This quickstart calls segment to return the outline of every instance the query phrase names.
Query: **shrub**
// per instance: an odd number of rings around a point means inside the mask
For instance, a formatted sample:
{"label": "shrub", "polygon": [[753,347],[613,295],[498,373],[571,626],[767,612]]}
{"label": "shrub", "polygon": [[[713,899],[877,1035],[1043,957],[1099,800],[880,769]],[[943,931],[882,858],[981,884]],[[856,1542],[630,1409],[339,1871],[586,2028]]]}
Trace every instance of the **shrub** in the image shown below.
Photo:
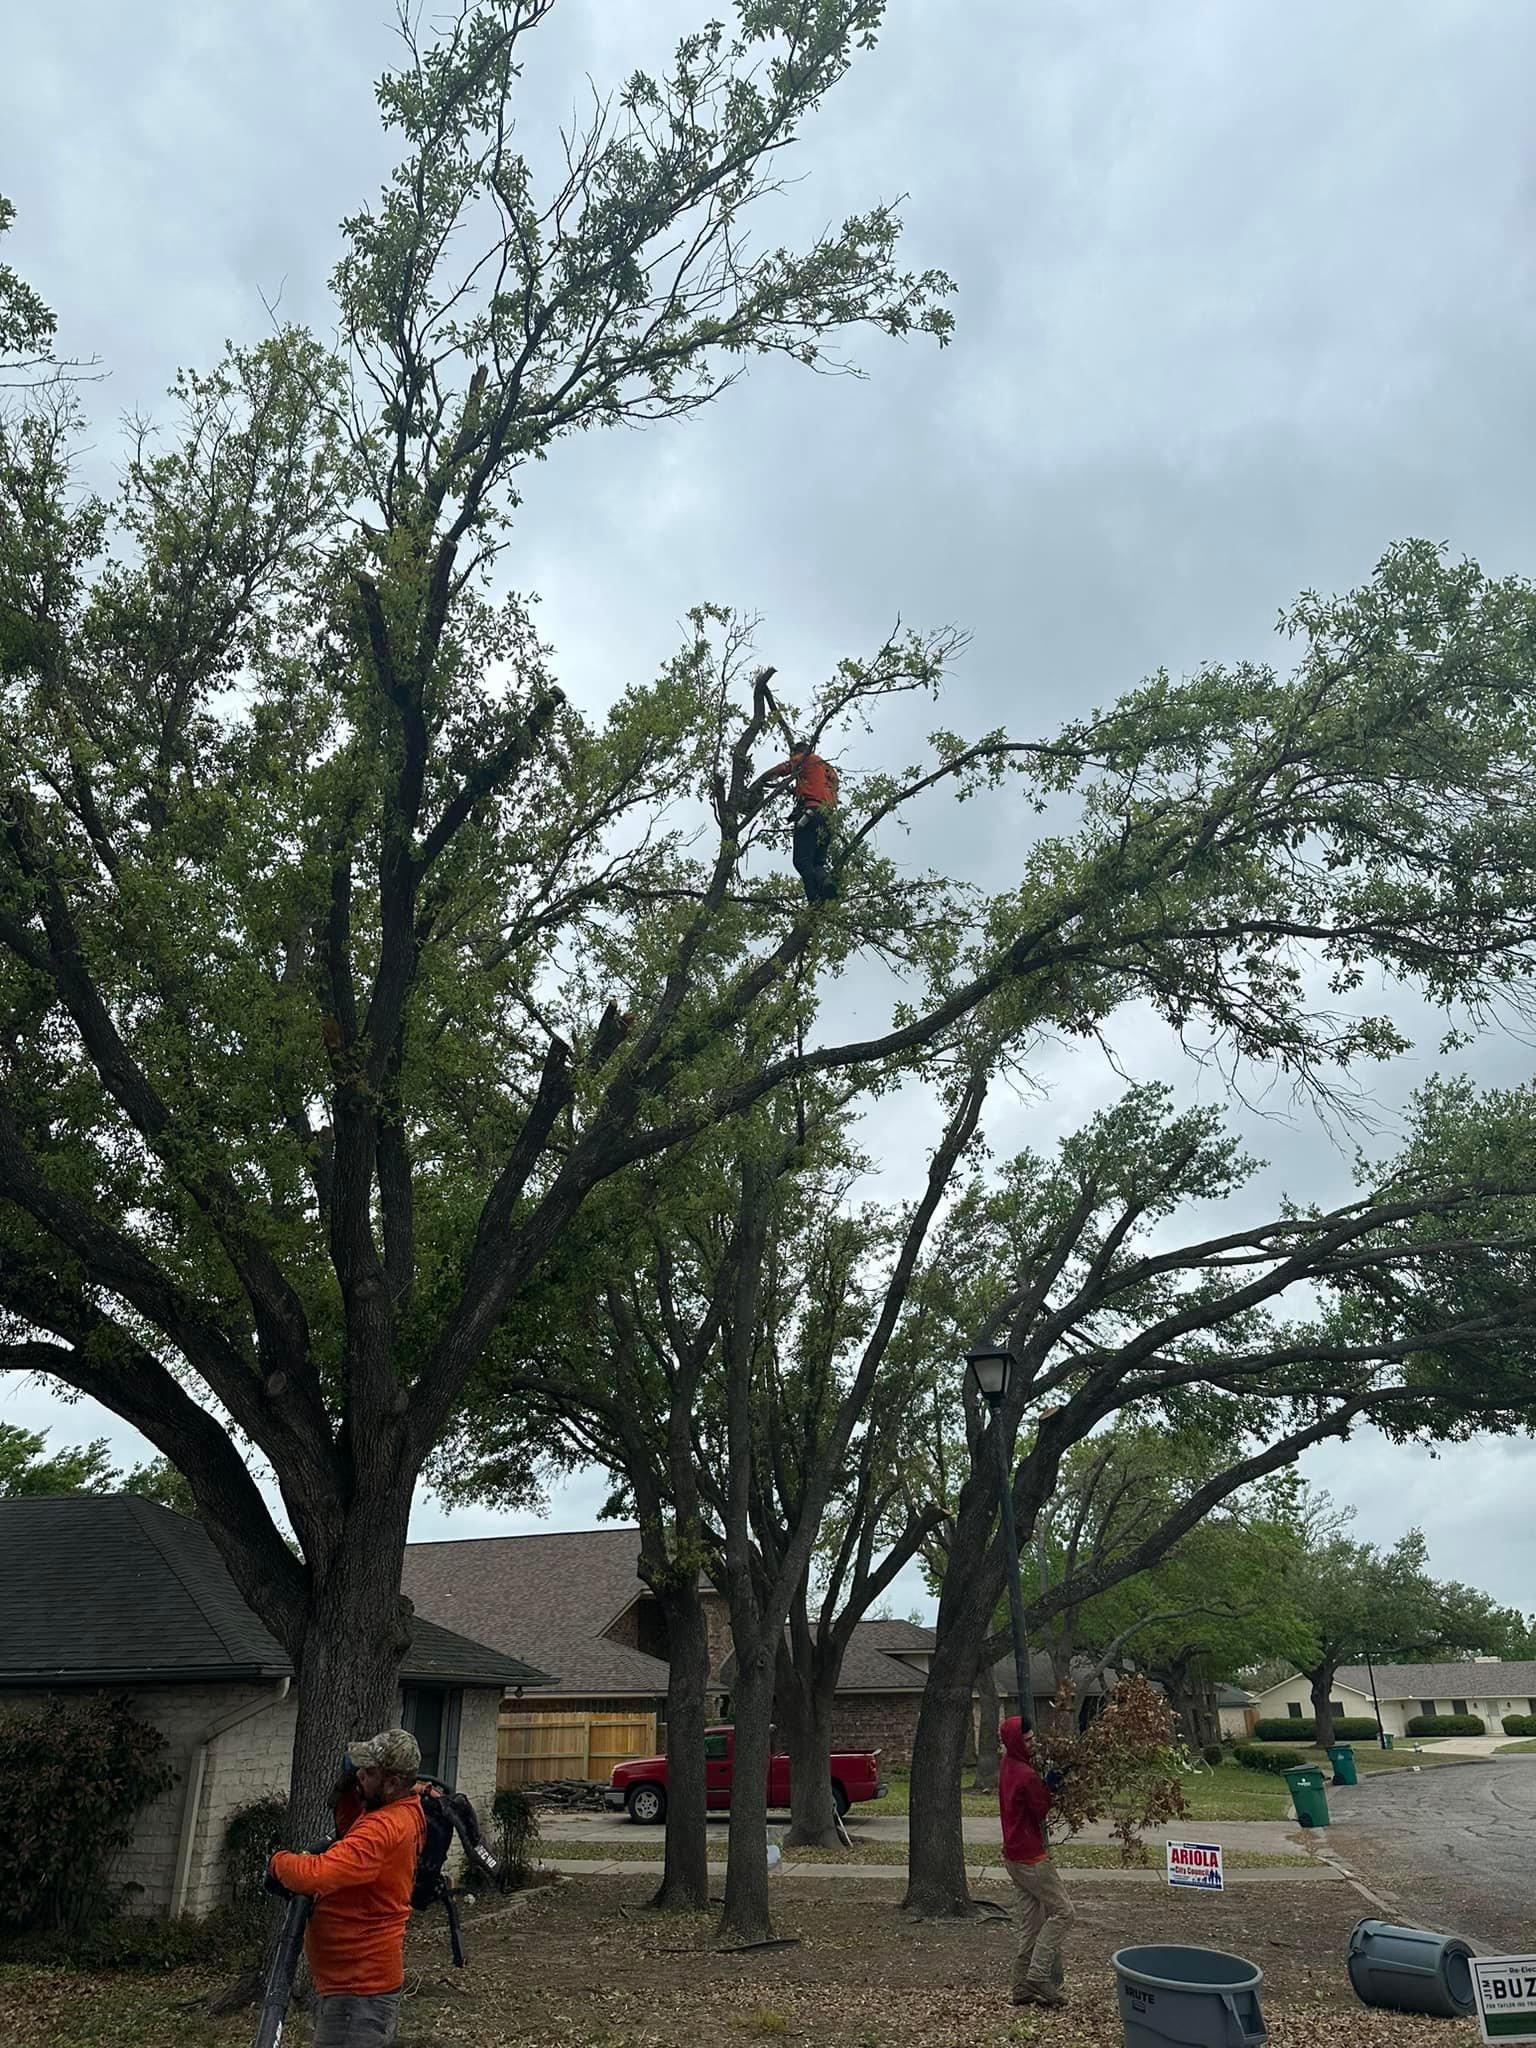
{"label": "shrub", "polygon": [[120,1899],[108,1885],[112,1860],[131,1841],[135,1819],[148,1803],[170,1787],[174,1776],[161,1759],[166,1743],[157,1729],[133,1715],[126,1699],[104,1695],[30,1700],[0,1708],[0,1812],[5,1813],[7,1854],[0,1858],[0,1933],[80,1927],[109,1915]]}
{"label": "shrub", "polygon": [[1220,1744],[1208,1744],[1203,1747],[1201,1754],[1204,1762],[1213,1768],[1219,1766],[1224,1760],[1224,1752]]}
{"label": "shrub", "polygon": [[[1290,1718],[1264,1718],[1256,1724],[1255,1739],[1261,1742],[1312,1742],[1314,1730],[1312,1719],[1308,1718],[1301,1720]],[[1378,1733],[1375,1719],[1368,1717],[1335,1717],[1334,1725],[1334,1741],[1362,1741],[1375,1739]]]}
{"label": "shrub", "polygon": [[1304,1767],[1305,1759],[1299,1751],[1252,1744],[1239,1744],[1234,1750],[1234,1759],[1241,1767],[1273,1774],[1281,1774],[1288,1770]]}
{"label": "shrub", "polygon": [[523,1788],[511,1787],[497,1792],[492,1804],[492,1815],[497,1831],[500,1868],[499,1882],[504,1889],[514,1889],[526,1883],[530,1867],[530,1853],[539,1839],[539,1822],[536,1810]]}
{"label": "shrub", "polygon": [[226,1855],[225,1874],[231,1903],[238,1909],[265,1911],[263,1884],[270,1857],[282,1846],[282,1833],[287,1814],[287,1795],[278,1791],[234,1811],[223,1832]]}
{"label": "shrub", "polygon": [[1482,1717],[1471,1714],[1462,1715],[1450,1714],[1411,1717],[1406,1724],[1406,1733],[1411,1736],[1481,1735],[1487,1732]]}
{"label": "shrub", "polygon": [[1513,1736],[1536,1736],[1536,1714],[1511,1714],[1503,1717],[1501,1725],[1504,1733]]}

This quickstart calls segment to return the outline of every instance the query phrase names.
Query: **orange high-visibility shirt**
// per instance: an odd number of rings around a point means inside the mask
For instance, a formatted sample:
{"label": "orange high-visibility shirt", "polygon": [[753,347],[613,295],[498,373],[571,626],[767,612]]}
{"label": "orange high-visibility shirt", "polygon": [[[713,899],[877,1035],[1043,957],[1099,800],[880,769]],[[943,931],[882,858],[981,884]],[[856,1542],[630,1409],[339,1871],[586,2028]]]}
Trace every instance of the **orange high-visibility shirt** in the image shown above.
{"label": "orange high-visibility shirt", "polygon": [[333,1846],[318,1854],[280,1852],[272,1858],[271,1871],[290,1891],[313,1896],[317,1902],[306,1930],[305,1950],[316,1992],[322,1996],[367,1996],[398,1991],[404,1982],[403,1947],[417,1862],[425,1837],[425,1820],[419,1798],[410,1794],[362,1815]]}
{"label": "orange high-visibility shirt", "polygon": [[793,757],[777,765],[770,773],[776,776],[794,774],[794,795],[803,803],[812,808],[829,807],[836,804],[839,786],[837,772],[825,759],[815,752],[808,752],[797,758]]}

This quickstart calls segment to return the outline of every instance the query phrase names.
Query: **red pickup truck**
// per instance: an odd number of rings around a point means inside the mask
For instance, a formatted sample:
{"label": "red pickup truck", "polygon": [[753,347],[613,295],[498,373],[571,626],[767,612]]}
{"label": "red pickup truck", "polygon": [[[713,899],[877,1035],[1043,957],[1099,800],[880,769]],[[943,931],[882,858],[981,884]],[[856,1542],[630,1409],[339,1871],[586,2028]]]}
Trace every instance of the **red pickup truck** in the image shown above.
{"label": "red pickup truck", "polygon": [[[664,1820],[667,1806],[667,1762],[664,1755],[626,1761],[615,1767],[604,1799],[610,1808],[626,1810],[633,1823],[654,1824]],[[879,1778],[879,1752],[834,1752],[830,1760],[833,1798],[840,1817],[853,1803],[883,1797],[888,1787]],[[705,1739],[706,1795],[710,1809],[726,1809],[730,1806],[735,1730],[727,1726],[708,1729]],[[769,1758],[768,1807],[786,1809],[790,1804],[790,1762],[787,1755],[776,1753]]]}

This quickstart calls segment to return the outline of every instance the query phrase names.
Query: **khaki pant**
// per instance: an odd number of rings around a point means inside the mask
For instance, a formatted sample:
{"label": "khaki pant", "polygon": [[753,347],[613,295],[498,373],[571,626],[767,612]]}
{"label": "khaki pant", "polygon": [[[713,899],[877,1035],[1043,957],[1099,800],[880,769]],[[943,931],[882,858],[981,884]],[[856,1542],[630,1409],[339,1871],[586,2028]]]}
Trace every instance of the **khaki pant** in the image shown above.
{"label": "khaki pant", "polygon": [[1060,1874],[1049,1857],[1033,1864],[1005,1863],[1019,1897],[1018,1918],[1020,1941],[1013,1971],[1012,1988],[1016,1996],[1027,1988],[1049,1987],[1060,1991],[1064,1980],[1064,1944],[1075,1914]]}

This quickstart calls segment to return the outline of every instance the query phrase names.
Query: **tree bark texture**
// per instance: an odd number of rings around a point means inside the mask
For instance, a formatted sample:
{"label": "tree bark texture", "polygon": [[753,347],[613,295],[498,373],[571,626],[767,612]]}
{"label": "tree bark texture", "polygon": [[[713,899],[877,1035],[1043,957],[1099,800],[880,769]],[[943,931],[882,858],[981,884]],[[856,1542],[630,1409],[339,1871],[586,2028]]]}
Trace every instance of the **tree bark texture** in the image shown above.
{"label": "tree bark texture", "polygon": [[787,1649],[780,1649],[778,1685],[780,1731],[790,1759],[791,1823],[784,1844],[795,1847],[839,1848],[846,1842],[832,1791],[831,1764],[835,1694],[842,1661],[840,1652],[817,1654],[812,1671],[800,1671]]}
{"label": "tree bark texture", "polygon": [[994,1794],[998,1788],[999,1770],[998,1731],[1002,1718],[993,1665],[984,1655],[978,1666],[976,1685],[977,1704],[976,1717],[976,1756],[971,1791]]}
{"label": "tree bark texture", "polygon": [[660,1596],[667,1627],[668,1655],[667,1728],[667,1802],[663,1877],[650,1904],[672,1911],[706,1911],[710,1905],[705,1755],[706,1697],[709,1673],[709,1647],[706,1617],[696,1585],[678,1583],[667,1587]]}
{"label": "tree bark texture", "polygon": [[967,1882],[960,1808],[960,1787],[974,1681],[961,1645],[953,1642],[937,1648],[923,1693],[912,1756],[909,1826],[909,1875],[903,1910],[924,1917],[957,1917],[974,1912]]}
{"label": "tree bark texture", "polygon": [[1334,1738],[1334,1720],[1331,1702],[1331,1694],[1336,1675],[1336,1666],[1328,1664],[1316,1668],[1306,1674],[1310,1682],[1310,1691],[1314,1714],[1315,1742],[1319,1748],[1325,1749],[1332,1745]]}
{"label": "tree bark texture", "polygon": [[751,1653],[744,1661],[739,1655],[733,1694],[734,1740],[727,1875],[719,1933],[744,1943],[773,1938],[766,1852],[767,1814],[767,1781],[771,1747],[775,1673],[774,1660],[765,1653]]}
{"label": "tree bark texture", "polygon": [[297,1709],[286,1834],[290,1846],[306,1847],[332,1831],[329,1795],[339,1777],[348,1742],[398,1723],[400,1664],[409,1644],[409,1609],[399,1590],[400,1547],[381,1529],[376,1543],[360,1524],[372,1518],[353,1516],[353,1526],[323,1576],[317,1575],[296,1663]]}

